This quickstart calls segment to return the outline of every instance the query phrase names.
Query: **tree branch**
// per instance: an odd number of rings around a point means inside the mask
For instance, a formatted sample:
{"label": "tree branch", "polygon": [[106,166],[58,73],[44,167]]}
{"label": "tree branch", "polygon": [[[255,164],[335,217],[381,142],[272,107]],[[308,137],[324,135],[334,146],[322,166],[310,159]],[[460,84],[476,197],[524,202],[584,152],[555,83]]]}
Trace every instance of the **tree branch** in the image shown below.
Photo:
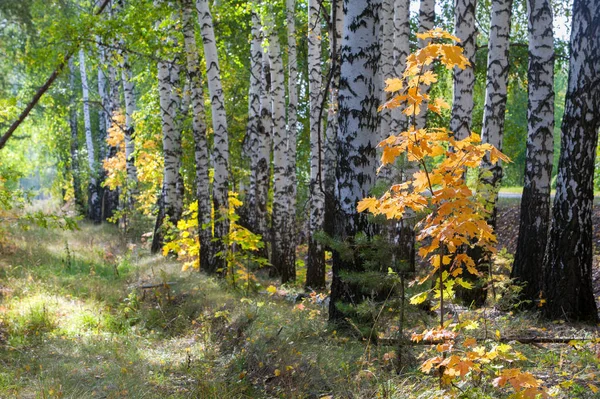
{"label": "tree branch", "polygon": [[[3,135],[0,139],[0,150],[4,147],[14,132],[27,117],[35,106],[60,74],[65,67],[69,60],[73,56],[74,52],[72,49],[64,58],[62,62],[58,66],[43,85],[38,90],[32,99],[18,117]],[[104,0],[99,9],[95,12],[95,16],[101,14],[106,7],[110,2],[110,0]]]}

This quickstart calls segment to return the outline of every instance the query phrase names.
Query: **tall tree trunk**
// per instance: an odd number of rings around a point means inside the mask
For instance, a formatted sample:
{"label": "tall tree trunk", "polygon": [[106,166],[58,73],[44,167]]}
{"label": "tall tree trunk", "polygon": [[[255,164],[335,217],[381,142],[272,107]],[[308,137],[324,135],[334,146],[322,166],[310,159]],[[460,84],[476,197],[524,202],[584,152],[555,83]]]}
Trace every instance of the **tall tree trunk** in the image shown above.
{"label": "tall tree trunk", "polygon": [[[406,65],[406,59],[410,53],[410,0],[395,0],[394,5],[394,76],[399,77],[403,75]],[[407,212],[407,217],[397,222],[392,220],[394,228],[392,238],[392,244],[396,246],[394,264],[400,266],[396,272],[403,273],[414,271],[415,265],[415,249],[416,237],[414,229],[414,223],[409,220],[413,219],[412,212]],[[393,134],[397,134],[402,131],[405,131],[408,127],[408,120],[405,114],[402,113],[400,107],[391,110],[391,129]],[[406,181],[406,176],[410,176],[419,169],[417,164],[409,163],[407,159],[403,158],[401,171],[399,176],[393,176],[398,181]]]}
{"label": "tall tree trunk", "polygon": [[273,15],[266,15],[264,24],[268,37],[268,50],[270,67],[271,87],[273,106],[273,162],[274,166],[273,179],[273,188],[274,192],[272,216],[272,252],[271,259],[276,271],[281,277],[282,282],[295,279],[295,252],[288,229],[294,228],[293,219],[290,215],[288,203],[291,199],[289,189],[292,183],[292,176],[290,176],[289,155],[288,147],[289,143],[288,132],[286,128],[286,114],[284,72],[281,49],[273,20]]}
{"label": "tall tree trunk", "polygon": [[[433,29],[435,22],[435,0],[420,0],[419,14],[418,23],[419,23],[418,32],[422,33]],[[424,128],[427,121],[427,105],[425,100],[421,106],[420,112],[416,117],[416,128]],[[425,40],[419,39],[418,44],[419,48],[423,48],[430,42],[430,38]],[[422,93],[427,93],[429,89],[427,85],[422,85],[420,89]],[[431,68],[426,68],[424,69],[428,70]]]}
{"label": "tall tree trunk", "polygon": [[[124,133],[127,177],[125,190],[127,206],[132,210],[134,206],[134,198],[138,192],[137,185],[138,187],[137,169],[135,163],[135,144],[134,139],[135,129],[133,115],[136,109],[135,86],[133,79],[133,74],[129,54],[123,50],[126,47],[124,39],[120,37],[119,42],[120,50],[118,51],[122,85],[125,104],[125,131]],[[124,6],[124,0],[116,0],[114,13],[121,11]]]}
{"label": "tall tree trunk", "polygon": [[454,99],[452,109],[452,114],[450,124],[450,129],[454,134],[455,138],[459,139],[463,139],[469,136],[471,132],[472,113],[474,105],[473,96],[473,91],[475,80],[474,70],[477,29],[475,23],[475,18],[476,0],[455,0],[454,16],[455,18],[455,35],[461,40],[458,44],[463,50],[463,54],[471,64],[464,69],[454,67]]}
{"label": "tall tree trunk", "polygon": [[271,235],[268,225],[268,212],[267,208],[270,183],[271,158],[271,154],[273,127],[272,106],[271,77],[268,55],[266,52],[262,52],[261,80],[260,95],[260,122],[258,126],[258,132],[256,148],[257,154],[257,161],[255,169],[256,179],[256,187],[255,191],[256,203],[256,229],[262,236],[265,243],[272,242]]}
{"label": "tall tree trunk", "polygon": [[325,287],[325,265],[324,248],[315,238],[315,233],[323,229],[324,217],[325,196],[323,190],[323,176],[324,142],[322,132],[321,108],[323,103],[321,60],[321,24],[319,16],[320,3],[316,0],[308,0],[308,50],[310,135],[310,183],[309,230],[307,265],[306,286],[315,289]]}
{"label": "tall tree trunk", "polygon": [[224,241],[229,232],[229,222],[227,218],[228,206],[228,186],[229,174],[228,167],[229,159],[228,132],[223,91],[221,81],[220,70],[213,25],[212,16],[209,9],[208,0],[197,0],[196,4],[203,43],[207,71],[208,85],[211,100],[212,122],[214,132],[213,159],[214,174],[213,187],[213,205],[215,214],[213,252],[206,271],[210,273],[218,272],[222,274],[226,274],[226,247]]}
{"label": "tall tree trunk", "polygon": [[250,78],[248,100],[248,119],[246,129],[246,135],[244,151],[250,159],[250,184],[245,197],[245,208],[246,224],[257,234],[265,234],[257,229],[258,216],[257,202],[257,168],[259,156],[258,147],[260,123],[260,107],[261,85],[262,57],[261,35],[260,30],[260,17],[255,9],[256,5],[253,2],[253,9],[251,13],[252,26],[251,31],[250,64]]}
{"label": "tall tree trunk", "polygon": [[[332,237],[334,236],[335,218],[336,210],[335,205],[336,191],[336,169],[337,157],[336,153],[338,126],[338,112],[339,106],[338,102],[341,64],[341,54],[342,34],[344,19],[343,0],[332,0],[331,9],[331,22],[329,36],[329,51],[331,62],[329,81],[330,92],[329,107],[327,117],[327,126],[325,134],[326,137],[322,143],[325,152],[323,162],[323,175],[324,179],[321,189],[323,190],[325,198],[324,217],[323,231]],[[323,270],[323,275],[318,277],[324,282],[325,280],[325,275]]]}
{"label": "tall tree trunk", "polygon": [[98,192],[98,171],[95,159],[94,140],[92,135],[90,115],[89,98],[89,89],[85,61],[85,54],[83,48],[79,52],[81,81],[83,97],[84,123],[88,161],[89,172],[88,197],[88,217],[95,223],[101,223],[101,204]]}
{"label": "tall tree trunk", "polygon": [[[107,121],[107,133],[114,123],[114,114],[120,109],[119,85],[116,68],[112,63],[112,52],[108,52],[107,56],[108,68],[106,93],[107,91],[107,107],[106,111]],[[105,220],[111,218],[119,208],[119,189],[112,190],[107,187],[103,188],[103,217]],[[117,154],[118,148],[106,143],[107,151],[107,158],[112,158],[118,155]],[[103,171],[105,177],[107,172]]]}
{"label": "tall tree trunk", "polygon": [[133,114],[136,109],[135,88],[128,54],[122,52],[121,57],[121,74],[125,104],[126,119],[125,122],[125,145],[126,163],[127,179],[128,205],[132,208],[134,201],[133,197],[137,192],[137,169],[135,165],[135,159],[134,155],[135,149],[134,137],[135,129]]}
{"label": "tall tree trunk", "polygon": [[[393,68],[393,75],[400,78],[404,72],[406,63],[406,59],[410,52],[410,0],[394,0],[394,7],[393,58],[394,59]],[[392,132],[396,134],[407,129],[407,120],[400,107],[392,109],[391,116],[390,127]]]}
{"label": "tall tree trunk", "polygon": [[71,57],[68,62],[70,74],[69,79],[70,84],[69,109],[69,122],[71,133],[71,141],[70,149],[71,159],[70,161],[73,184],[74,198],[76,209],[78,213],[83,212],[85,208],[83,193],[81,187],[81,173],[79,163],[78,123],[76,100],[76,68],[73,60]]}
{"label": "tall tree trunk", "polygon": [[526,285],[522,292],[523,298],[533,300],[539,297],[542,286],[541,276],[543,259],[545,254],[549,224],[551,177],[553,153],[554,107],[554,91],[553,87],[554,69],[554,47],[552,26],[553,22],[551,3],[549,0],[528,0],[529,59],[528,74],[528,132],[524,186],[521,203],[520,227],[514,263],[511,276]]}
{"label": "tall tree trunk", "polygon": [[295,10],[296,0],[286,0],[286,18],[288,38],[288,99],[287,114],[288,118],[287,129],[287,178],[288,184],[286,205],[287,203],[287,220],[288,226],[286,230],[289,237],[287,238],[290,248],[288,253],[290,258],[287,264],[287,269],[282,274],[282,283],[296,280],[295,255],[297,235],[296,220],[296,202],[297,186],[296,165],[298,119],[297,115],[298,99],[298,90],[297,86],[298,74],[296,40],[295,15]]}
{"label": "tall tree trunk", "polygon": [[198,204],[198,226],[200,247],[199,262],[199,268],[202,269],[208,266],[210,262],[212,249],[211,202],[209,186],[209,161],[205,119],[204,98],[195,35],[192,0],[184,0],[184,5],[182,10],[184,43],[186,51],[187,72],[191,95],[190,99],[193,113],[192,118],[192,129],[195,147],[196,179],[196,193]]}
{"label": "tall tree trunk", "polygon": [[163,223],[165,218],[175,225],[181,216],[182,210],[180,206],[180,190],[178,186],[180,179],[179,169],[181,164],[181,134],[176,118],[179,109],[178,78],[179,68],[176,64],[176,59],[172,62],[158,61],[158,85],[160,109],[162,124],[162,136],[164,161],[162,193],[159,203],[159,212],[155,227],[153,240],[151,248],[152,252],[157,252],[162,247],[164,238]]}
{"label": "tall tree trunk", "polygon": [[[509,47],[512,0],[499,0],[492,3],[490,30],[488,48],[486,93],[481,137],[483,143],[489,143],[502,150],[507,94],[507,83],[509,67]],[[489,155],[485,156],[481,168],[481,183],[489,186],[483,189],[487,191],[486,199],[490,213],[487,221],[492,227],[496,228],[497,204],[498,193],[503,173],[502,164],[499,162],[495,164],[491,163]]]}
{"label": "tall tree trunk", "polygon": [[[344,0],[345,13],[343,31],[339,101],[339,123],[336,148],[337,160],[336,174],[339,193],[336,199],[335,238],[352,245],[355,236],[360,233],[371,237],[375,231],[375,226],[368,222],[368,216],[357,212],[357,202],[368,194],[376,180],[376,147],[378,143],[379,116],[377,110],[381,94],[381,80],[377,70],[380,53],[378,35],[381,0]],[[333,274],[329,312],[329,320],[341,321],[349,315],[347,306],[360,303],[362,294],[360,284],[350,278],[348,274],[364,272],[363,260],[357,254],[352,260],[334,250],[333,255]]]}
{"label": "tall tree trunk", "polygon": [[593,185],[596,151],[600,126],[600,2],[575,0],[573,4],[569,77],[562,128],[561,143],[556,192],[553,209],[553,214],[543,272],[544,280],[544,296],[548,302],[541,308],[548,317],[573,319],[598,322],[598,314],[592,284],[593,236],[592,214],[593,204]]}
{"label": "tall tree trunk", "polygon": [[[379,69],[382,81],[381,86],[385,88],[385,81],[390,78],[394,77],[394,8],[394,0],[382,0],[382,5],[380,9],[380,45],[381,53]],[[386,139],[391,134],[391,112],[387,109],[380,110],[380,136],[381,140]],[[380,176],[385,178],[390,176],[389,167],[385,167],[379,172]],[[381,90],[381,103],[385,102],[387,98],[387,93]]]}
{"label": "tall tree trunk", "polygon": [[[455,35],[461,40],[458,44],[463,50],[463,54],[471,64],[464,69],[454,68],[454,78],[453,103],[450,124],[450,128],[456,139],[461,140],[467,137],[471,134],[472,115],[474,106],[473,92],[475,81],[474,71],[477,29],[475,23],[476,0],[455,0],[454,16],[455,24]],[[457,289],[457,295],[466,305],[483,306],[487,295],[482,279],[467,272],[464,278],[472,281],[475,286],[471,289]],[[475,249],[467,249],[468,253],[475,261],[480,272],[484,274],[489,263],[480,249],[476,247]]]}

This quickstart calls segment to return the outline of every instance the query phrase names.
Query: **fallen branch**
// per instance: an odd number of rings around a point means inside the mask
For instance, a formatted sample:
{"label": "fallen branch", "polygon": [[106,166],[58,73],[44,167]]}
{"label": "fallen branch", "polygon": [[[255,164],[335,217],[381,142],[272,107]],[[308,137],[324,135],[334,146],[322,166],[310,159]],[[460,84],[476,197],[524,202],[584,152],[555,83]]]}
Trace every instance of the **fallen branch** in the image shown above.
{"label": "fallen branch", "polygon": [[178,283],[176,282],[164,282],[166,283],[150,284],[139,286],[140,289],[149,289],[163,287],[170,288],[170,286],[175,285]]}
{"label": "fallen branch", "polygon": [[[488,338],[487,341],[495,341],[505,343],[514,341],[525,344],[542,344],[546,343],[567,344],[574,341],[600,342],[600,338],[577,338],[555,337],[536,337],[501,337],[500,339],[494,338]],[[405,345],[436,345],[446,342],[443,340],[430,340],[412,341],[397,339],[385,338],[377,340],[377,344],[386,346]],[[477,340],[486,341],[486,338],[479,338],[475,337]]]}

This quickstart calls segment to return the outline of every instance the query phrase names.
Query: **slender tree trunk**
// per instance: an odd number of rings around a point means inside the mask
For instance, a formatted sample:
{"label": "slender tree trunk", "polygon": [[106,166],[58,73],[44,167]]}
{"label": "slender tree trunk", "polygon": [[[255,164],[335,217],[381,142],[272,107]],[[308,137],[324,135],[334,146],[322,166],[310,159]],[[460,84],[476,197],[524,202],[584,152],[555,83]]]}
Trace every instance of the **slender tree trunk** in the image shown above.
{"label": "slender tree trunk", "polygon": [[[418,32],[422,33],[433,29],[435,22],[435,0],[420,0],[419,16],[418,20],[419,24]],[[421,106],[420,112],[416,117],[416,125],[417,129],[425,127],[427,120],[427,104],[425,100]],[[419,48],[424,48],[430,41],[430,39],[423,40],[419,38],[418,43]],[[427,93],[429,89],[428,86],[422,85],[420,89],[422,93]],[[431,68],[425,68],[428,70]]]}
{"label": "slender tree trunk", "polygon": [[100,198],[98,192],[98,170],[96,164],[95,157],[94,142],[91,127],[89,100],[89,89],[85,61],[85,54],[82,48],[79,52],[81,80],[82,84],[83,99],[84,121],[85,134],[88,157],[89,176],[88,193],[88,217],[95,223],[101,223],[101,207]]}
{"label": "slender tree trunk", "polygon": [[[123,38],[119,38],[119,45],[122,49],[118,51],[122,85],[125,104],[125,129],[124,136],[125,144],[126,166],[127,179],[126,183],[125,192],[126,205],[129,209],[133,209],[134,205],[134,198],[138,193],[138,187],[137,169],[135,163],[135,144],[134,139],[135,129],[133,115],[136,109],[135,86],[129,54],[123,50],[126,46]],[[124,6],[124,0],[117,0],[115,3],[115,8],[113,12],[120,12]]]}
{"label": "slender tree trunk", "polygon": [[257,161],[255,169],[256,179],[256,188],[255,192],[256,200],[256,229],[263,237],[263,241],[267,243],[272,241],[268,221],[268,212],[267,207],[270,182],[272,136],[273,132],[271,77],[268,55],[266,52],[262,52],[262,63],[260,95],[260,122],[258,126],[258,132],[256,148],[257,150]]}
{"label": "slender tree trunk", "polygon": [[552,26],[553,20],[550,0],[528,0],[529,35],[528,100],[528,132],[524,186],[521,204],[520,226],[514,263],[511,276],[526,285],[522,293],[524,299],[537,300],[542,289],[541,275],[543,258],[545,254],[549,224],[551,177],[553,153],[554,107],[554,90],[553,86],[554,70],[554,46]]}
{"label": "slender tree trunk", "polygon": [[292,178],[289,174],[290,170],[289,162],[290,162],[288,147],[289,143],[288,134],[286,127],[286,115],[285,92],[284,73],[281,50],[278,37],[272,19],[274,15],[266,15],[264,24],[268,37],[268,49],[270,68],[273,117],[273,162],[274,166],[273,179],[273,188],[274,192],[272,216],[272,252],[271,259],[276,271],[281,277],[282,282],[295,279],[295,255],[293,245],[290,241],[291,236],[288,230],[294,227],[290,216],[288,203],[290,195],[289,189],[292,183]]}
{"label": "slender tree trunk", "polygon": [[[107,155],[106,137],[111,125],[110,120],[111,116],[108,111],[110,108],[109,97],[107,91],[107,80],[103,68],[107,63],[106,54],[106,49],[102,45],[98,45],[99,62],[97,74],[98,91],[100,102],[100,106],[98,109],[98,129],[100,141],[99,152],[99,159],[105,159]],[[103,176],[101,180],[105,180]]]}
{"label": "slender tree trunk", "polygon": [[[394,0],[382,0],[382,5],[380,11],[380,45],[381,53],[379,69],[382,81],[381,86],[385,88],[385,81],[390,78],[394,77],[394,8]],[[386,139],[391,133],[391,114],[390,110],[385,109],[380,111],[380,136],[381,140]],[[390,177],[389,166],[380,171],[379,175],[385,178]],[[381,103],[385,102],[387,98],[387,93],[381,90]]]}
{"label": "slender tree trunk", "polygon": [[[414,223],[410,221],[414,213],[409,210],[406,218],[397,222],[392,221],[393,227],[392,244],[396,247],[394,255],[394,259],[393,263],[399,266],[397,272],[403,274],[414,271],[415,267],[415,249],[416,237],[414,229]],[[394,76],[399,77],[403,75],[406,65],[406,59],[410,53],[410,0],[395,0],[394,5]],[[397,134],[402,131],[405,131],[408,127],[408,120],[405,114],[402,113],[400,108],[394,108],[391,112],[391,129],[393,134]],[[409,163],[407,159],[403,158],[401,171],[399,176],[394,176],[395,181],[406,181],[407,176],[410,176],[419,169],[417,164]]]}
{"label": "slender tree trunk", "polygon": [[[250,184],[245,197],[245,206],[246,223],[252,231],[258,234],[265,234],[257,229],[258,216],[257,201],[257,168],[259,157],[258,147],[260,123],[260,107],[261,85],[262,57],[261,35],[260,30],[260,18],[255,9],[253,9],[251,14],[252,26],[251,34],[250,63],[250,77],[248,101],[248,120],[246,130],[245,151],[250,160]],[[253,2],[253,8],[257,6]]]}
{"label": "slender tree trunk", "polygon": [[290,248],[288,252],[289,259],[287,263],[287,269],[282,274],[282,283],[296,280],[295,255],[297,237],[296,218],[296,201],[297,187],[296,164],[298,119],[297,115],[298,99],[298,90],[297,86],[298,76],[296,40],[295,15],[295,10],[296,0],[286,0],[286,16],[288,39],[288,101],[287,114],[288,118],[287,129],[287,172],[286,172],[288,184],[287,193],[287,222],[288,226],[286,230],[288,236],[287,240],[289,244]]}
{"label": "slender tree trunk", "polygon": [[[450,129],[454,134],[455,138],[461,140],[471,135],[472,116],[474,105],[473,92],[475,81],[474,71],[477,29],[475,23],[476,0],[455,0],[454,16],[455,24],[455,35],[461,40],[458,44],[463,50],[463,54],[471,64],[464,69],[454,67],[454,96],[450,124]],[[463,277],[473,282],[474,287],[468,290],[458,288],[457,295],[466,305],[482,306],[485,302],[487,294],[482,279],[467,273]],[[467,249],[467,253],[474,259],[480,272],[484,275],[489,267],[489,259],[485,257],[480,248],[476,247],[475,249]]]}
{"label": "slender tree trunk", "polygon": [[178,79],[179,68],[175,64],[177,60],[173,62],[158,61],[158,85],[160,109],[162,122],[163,150],[164,160],[162,194],[159,203],[159,212],[154,232],[154,236],[151,248],[152,252],[157,252],[162,247],[164,238],[163,223],[164,219],[168,219],[171,223],[176,224],[181,217],[180,194],[178,186],[180,179],[179,169],[181,162],[181,132],[178,127],[176,117],[179,108]]}
{"label": "slender tree trunk", "polygon": [[128,201],[131,208],[134,203],[133,195],[137,194],[137,170],[134,157],[135,147],[134,139],[135,129],[133,114],[136,109],[135,86],[133,79],[129,57],[124,51],[121,55],[121,74],[125,104],[126,117],[125,124],[125,146],[126,160],[127,182]]}
{"label": "slender tree trunk", "polygon": [[209,161],[205,119],[204,99],[201,76],[201,71],[199,66],[197,45],[195,35],[192,0],[184,0],[184,6],[182,11],[183,21],[183,31],[186,53],[188,81],[190,86],[192,111],[192,129],[195,147],[196,179],[196,192],[198,204],[198,225],[200,246],[199,265],[201,270],[210,264],[212,243],[211,208],[211,201],[209,187]]}
{"label": "slender tree trunk", "polygon": [[223,91],[221,81],[220,70],[212,19],[207,0],[197,0],[196,4],[203,43],[207,71],[208,85],[211,100],[212,122],[214,132],[213,159],[214,174],[213,187],[213,205],[215,214],[213,252],[206,271],[210,273],[218,272],[224,275],[226,271],[226,247],[224,241],[229,231],[229,222],[227,218],[228,206],[228,182],[229,178],[228,165],[229,161],[228,132]]}
{"label": "slender tree trunk", "polygon": [[[490,31],[488,47],[486,92],[482,130],[482,142],[489,143],[502,150],[507,94],[507,83],[509,67],[509,47],[512,0],[499,0],[492,3]],[[488,223],[495,228],[496,224],[498,191],[500,186],[503,172],[502,163],[492,164],[488,154],[481,165],[481,183],[488,185],[484,190],[488,193],[487,198],[488,206],[491,213],[488,219]]]}
{"label": "slender tree trunk", "polygon": [[[119,85],[116,68],[112,64],[112,52],[108,52],[107,57],[108,64],[107,93],[107,107],[106,111],[107,121],[106,130],[110,129],[114,123],[114,114],[120,109]],[[103,218],[106,219],[113,217],[114,213],[119,209],[119,189],[112,190],[107,187],[103,188],[103,203],[104,207],[103,214]],[[117,147],[112,146],[105,142],[107,149],[107,158],[112,158],[116,156],[118,151]],[[106,176],[106,171],[103,171],[103,175]]]}
{"label": "slender tree trunk", "polygon": [[[406,59],[410,52],[410,0],[394,0],[394,7],[393,57],[394,61],[393,66],[393,73],[394,77],[401,77],[404,72],[406,63]],[[391,116],[390,127],[392,132],[396,134],[407,129],[407,121],[406,117],[402,112],[400,107],[392,109]]]}
{"label": "slender tree trunk", "polygon": [[[344,19],[343,4],[343,0],[332,0],[331,9],[331,18],[332,24],[330,25],[329,38],[331,66],[329,81],[330,92],[329,107],[327,117],[327,128],[325,134],[325,138],[321,143],[325,149],[324,160],[321,159],[324,179],[321,189],[324,193],[325,198],[324,217],[323,231],[333,238],[335,233],[334,228],[335,227],[336,203],[335,199],[337,195],[336,184],[336,171],[337,157],[336,153],[338,126],[338,112],[339,106],[338,101],[341,64],[341,54],[342,34]],[[324,269],[322,275],[318,278],[325,282]]]}
{"label": "slender tree trunk", "polygon": [[77,212],[80,213],[84,211],[85,206],[82,189],[81,188],[81,175],[79,163],[78,123],[76,100],[76,68],[73,60],[71,57],[68,62],[70,74],[69,79],[70,84],[69,111],[69,121],[71,133],[71,141],[70,150],[71,158],[70,163],[73,182],[74,199]]}
{"label": "slender tree trunk", "polygon": [[455,0],[455,7],[454,11],[455,23],[455,35],[461,40],[458,44],[463,50],[463,54],[471,64],[464,69],[454,67],[454,99],[452,109],[452,114],[450,124],[450,129],[454,134],[455,138],[459,139],[463,139],[469,136],[471,132],[471,126],[474,103],[473,98],[473,91],[475,80],[474,70],[477,29],[475,23],[475,18],[476,0]]}
{"label": "slender tree trunk", "polygon": [[309,84],[310,140],[310,183],[309,230],[306,286],[316,289],[325,287],[325,265],[324,248],[315,238],[315,233],[323,229],[324,217],[325,196],[323,190],[323,172],[322,161],[324,157],[324,142],[322,132],[321,108],[323,103],[321,60],[321,25],[319,15],[320,4],[315,0],[308,0],[308,7],[309,14],[308,21],[308,56]]}
{"label": "slender tree trunk", "polygon": [[571,49],[569,76],[561,138],[561,152],[559,160],[556,194],[546,256],[544,260],[544,297],[548,302],[541,308],[547,316],[553,318],[565,318],[594,322],[598,322],[598,310],[596,306],[592,284],[593,240],[592,212],[593,206],[593,185],[596,151],[600,126],[600,2],[575,0],[573,6],[571,37],[570,41]]}
{"label": "slender tree trunk", "polygon": [[[371,237],[375,231],[375,226],[371,224],[365,214],[356,212],[357,202],[368,194],[376,180],[376,146],[378,142],[379,116],[377,110],[381,94],[381,80],[377,70],[380,53],[378,35],[381,0],[344,0],[345,15],[343,29],[339,102],[339,123],[336,148],[337,160],[336,174],[339,193],[336,199],[335,238],[352,246],[354,237],[360,233]],[[334,250],[333,255],[333,275],[329,313],[330,320],[341,321],[349,315],[348,306],[359,304],[362,300],[361,286],[350,278],[348,274],[364,272],[363,260],[357,255],[352,260]]]}

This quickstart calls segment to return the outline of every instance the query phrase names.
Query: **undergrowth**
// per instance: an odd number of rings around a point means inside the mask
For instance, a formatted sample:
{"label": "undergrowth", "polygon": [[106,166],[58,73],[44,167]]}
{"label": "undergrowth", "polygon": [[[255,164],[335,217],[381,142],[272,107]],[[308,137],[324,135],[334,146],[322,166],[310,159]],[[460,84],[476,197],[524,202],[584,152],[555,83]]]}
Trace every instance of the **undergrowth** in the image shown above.
{"label": "undergrowth", "polygon": [[[402,367],[398,367],[395,346],[385,340],[396,336],[397,329],[394,311],[380,318],[371,343],[342,333],[326,322],[327,308],[322,296],[306,296],[300,303],[282,287],[249,294],[195,272],[181,272],[181,265],[158,256],[150,256],[140,242],[125,242],[115,228],[84,225],[79,232],[57,232],[35,228],[26,232],[13,232],[14,244],[0,259],[0,397],[5,398],[167,398],[429,398],[438,395],[436,377],[418,373],[415,358],[429,348],[414,346]],[[541,349],[527,345],[513,344],[532,361],[524,365],[535,374],[546,379],[558,397],[594,397],[589,384],[599,365],[594,349],[581,342],[578,346],[556,345]],[[554,328],[567,334],[592,334],[578,326],[539,323],[528,314],[502,312],[491,309],[483,312],[463,310],[462,319],[486,320],[472,334],[501,334]],[[424,311],[410,307],[406,326],[416,332],[435,324],[434,317]],[[509,392],[487,390],[475,380],[461,388],[464,398],[507,397]]]}

